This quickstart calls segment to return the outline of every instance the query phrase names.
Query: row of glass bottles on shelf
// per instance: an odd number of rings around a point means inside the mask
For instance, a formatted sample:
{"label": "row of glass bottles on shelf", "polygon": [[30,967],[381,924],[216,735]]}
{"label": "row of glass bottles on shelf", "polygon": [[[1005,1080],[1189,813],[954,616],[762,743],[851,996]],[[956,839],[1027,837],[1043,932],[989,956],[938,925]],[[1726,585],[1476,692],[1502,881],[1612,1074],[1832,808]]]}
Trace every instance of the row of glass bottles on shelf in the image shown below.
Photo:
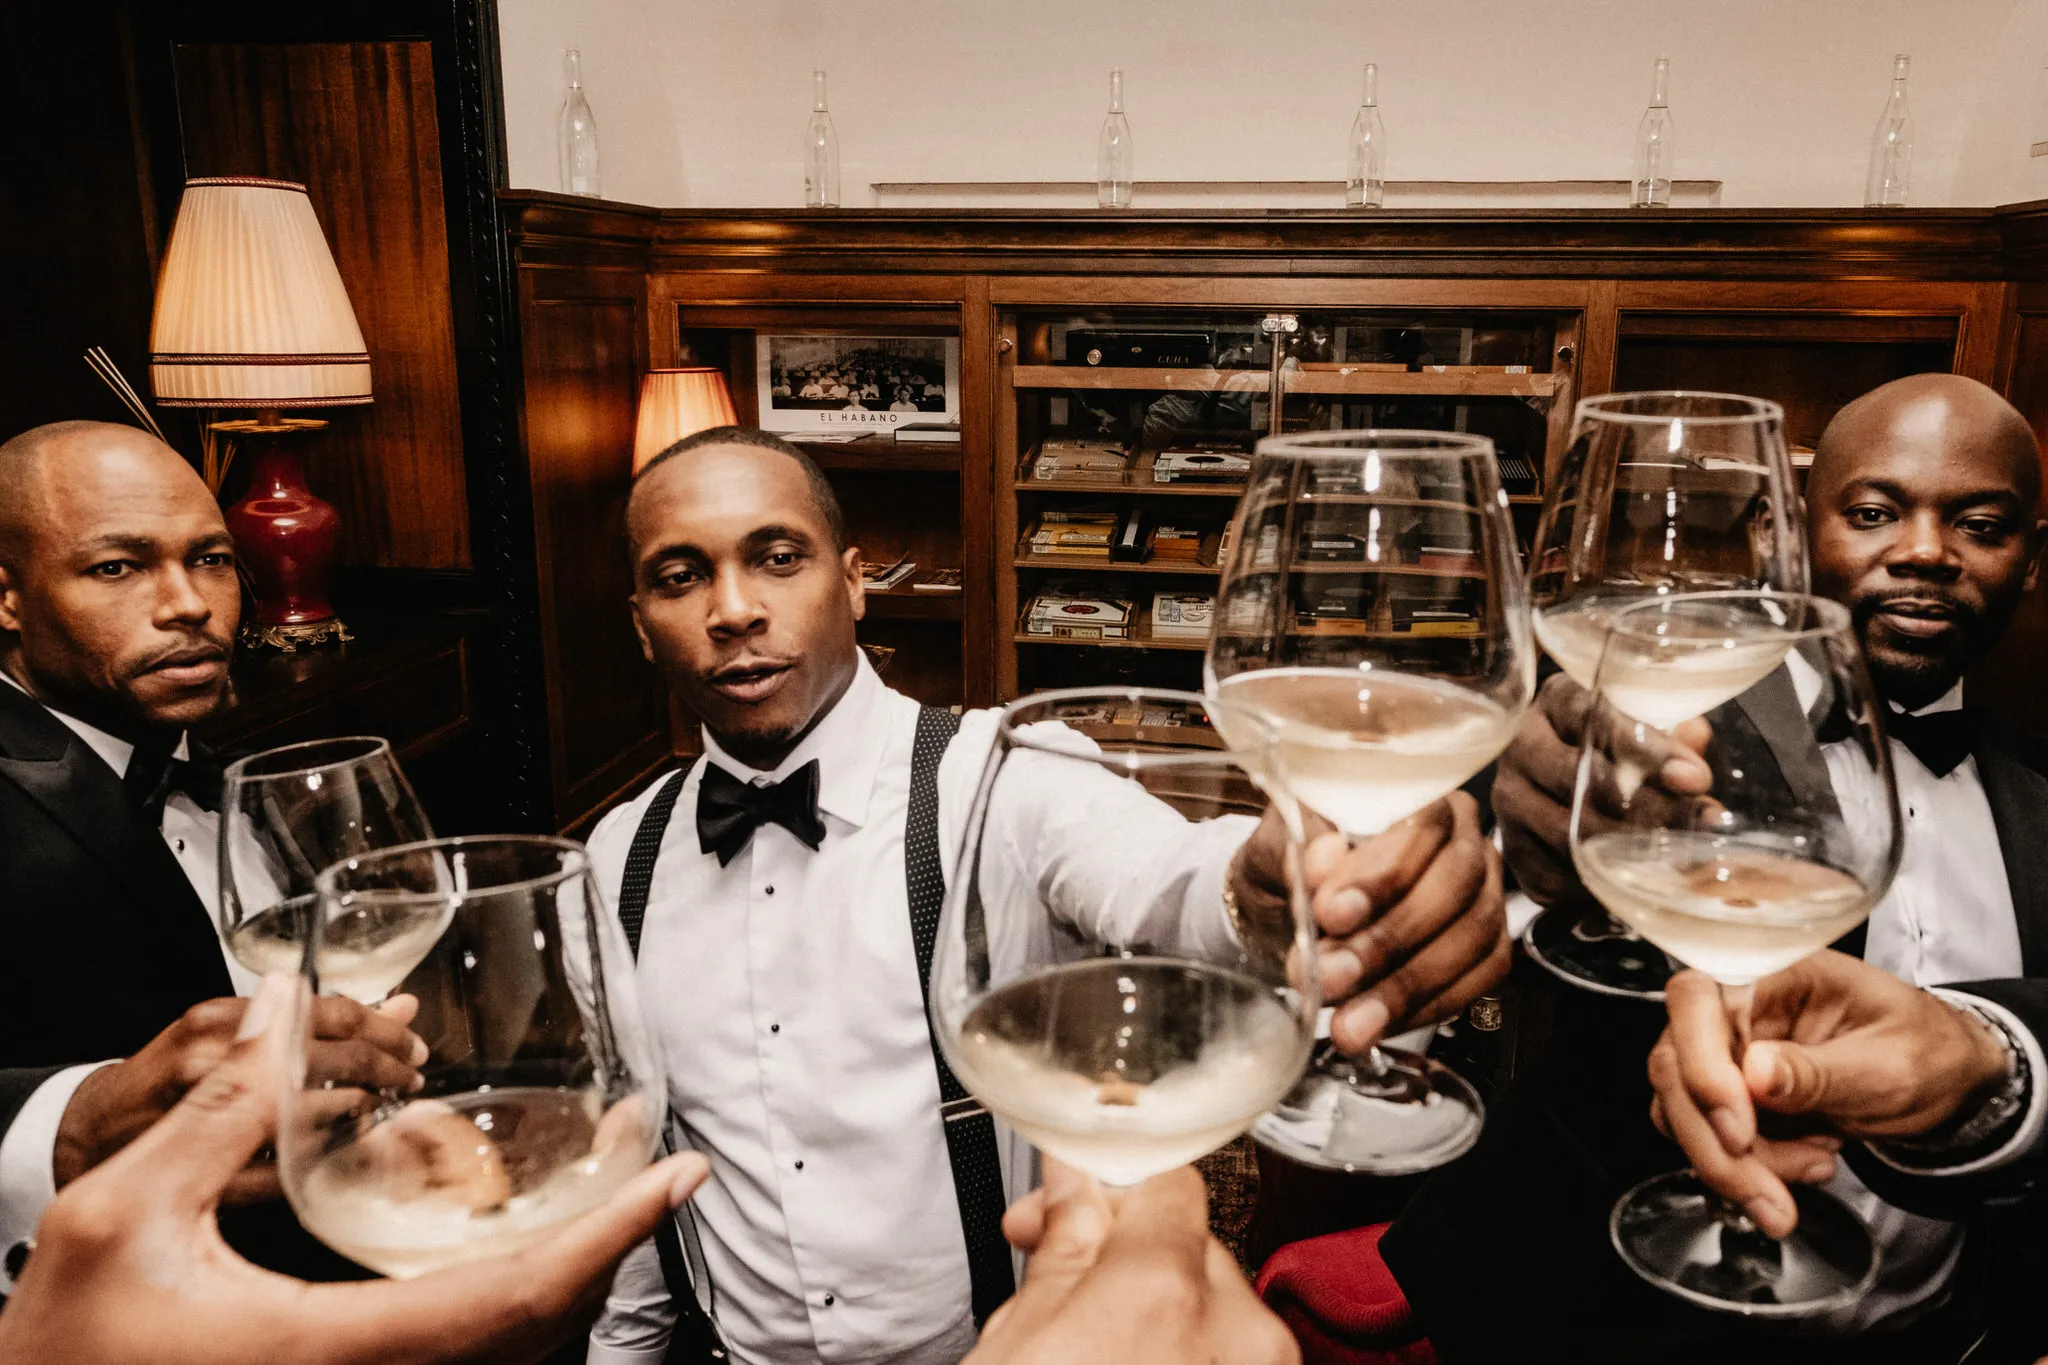
{"label": "row of glass bottles on shelf", "polygon": [[[1891,91],[1873,138],[1863,202],[1869,207],[1901,207],[1906,205],[1913,143],[1905,90],[1909,57],[1895,57]],[[1674,159],[1674,127],[1668,103],[1669,58],[1659,56],[1655,61],[1652,98],[1638,126],[1630,204],[1641,209],[1670,206]],[[1353,208],[1377,208],[1384,205],[1386,134],[1378,103],[1376,63],[1365,64],[1363,99],[1348,135],[1346,204]],[[571,48],[567,54],[569,90],[558,121],[562,191],[595,197],[600,195],[597,134],[591,109],[582,87],[579,52]],[[1108,209],[1130,208],[1133,202],[1134,168],[1131,127],[1123,107],[1123,72],[1112,70],[1110,107],[1098,139],[1098,206]],[[837,207],[841,204],[838,142],[826,101],[826,72],[813,71],[813,109],[805,134],[805,204],[810,207]]]}

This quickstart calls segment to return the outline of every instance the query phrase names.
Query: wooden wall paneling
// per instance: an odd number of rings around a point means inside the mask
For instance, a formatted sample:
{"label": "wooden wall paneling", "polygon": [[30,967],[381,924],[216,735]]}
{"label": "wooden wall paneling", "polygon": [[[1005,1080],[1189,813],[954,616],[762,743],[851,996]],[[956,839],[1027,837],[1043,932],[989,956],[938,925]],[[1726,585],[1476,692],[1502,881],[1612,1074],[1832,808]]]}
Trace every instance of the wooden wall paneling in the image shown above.
{"label": "wooden wall paneling", "polygon": [[1017,591],[1017,576],[1011,561],[1019,534],[1015,481],[1019,456],[1018,404],[1013,382],[1019,340],[1014,318],[1000,318],[995,343],[993,438],[991,450],[993,529],[990,551],[993,565],[994,628],[998,637],[993,644],[995,701],[1005,703],[1018,695],[1017,651],[1011,639],[1020,610]]}
{"label": "wooden wall paneling", "polygon": [[1142,306],[1274,309],[1429,308],[1557,311],[1582,309],[1587,303],[1588,285],[1573,280],[1363,279],[1265,275],[1199,278],[1117,275],[1109,276],[990,276],[988,282],[991,300],[999,308],[1045,306]]}
{"label": "wooden wall paneling", "polygon": [[962,407],[962,455],[959,484],[963,593],[962,635],[965,694],[968,706],[989,706],[997,697],[995,658],[998,615],[996,589],[998,576],[1009,576],[998,565],[996,549],[1013,543],[1000,537],[988,509],[1003,503],[1015,504],[1006,487],[1007,449],[1000,441],[995,412],[1007,396],[999,387],[997,323],[985,276],[967,280],[960,312]]}
{"label": "wooden wall paneling", "polygon": [[471,561],[433,53],[426,39],[346,43],[181,43],[174,54],[187,177],[251,174],[304,182],[325,229],[371,354],[375,402],[367,408],[335,410],[328,429],[305,438],[314,485],[342,511],[343,562],[402,568],[460,569]]}
{"label": "wooden wall paneling", "polygon": [[1546,435],[1541,488],[1548,490],[1550,472],[1558,465],[1569,442],[1574,408],[1582,390],[1581,374],[1587,325],[1585,312],[1564,315],[1559,321],[1555,335],[1552,362],[1554,371],[1562,376],[1562,386],[1554,392],[1547,415]]}
{"label": "wooden wall paneling", "polygon": [[[2008,717],[2025,728],[2041,730],[2042,660],[2048,660],[2048,583],[2038,582],[2024,597],[2012,623],[1996,649],[1971,672],[1968,685],[1973,701]],[[2011,286],[2012,338],[2004,393],[2029,420],[2043,449],[2048,451],[2048,283],[2028,283]]]}
{"label": "wooden wall paneling", "polygon": [[7,148],[10,198],[0,217],[0,258],[5,258],[8,325],[0,335],[0,441],[45,422],[82,419],[133,423],[125,408],[81,360],[89,346],[104,346],[134,386],[148,392],[148,338],[159,236],[145,144],[138,126],[128,6],[118,0],[75,0],[61,5],[15,4],[0,6],[0,112],[14,133]]}
{"label": "wooden wall paneling", "polygon": [[2011,312],[2008,296],[2013,287],[2001,282],[1977,284],[1970,302],[1961,317],[1954,364],[1954,371],[1995,387],[1999,383],[2002,348],[2006,343],[2007,322]]}
{"label": "wooden wall paneling", "polygon": [[526,444],[532,487],[547,695],[555,826],[570,829],[627,792],[669,756],[669,713],[658,677],[642,656],[626,605],[634,586],[623,541],[623,512],[629,484],[638,381],[647,347],[640,280],[630,272],[523,271],[521,320]]}

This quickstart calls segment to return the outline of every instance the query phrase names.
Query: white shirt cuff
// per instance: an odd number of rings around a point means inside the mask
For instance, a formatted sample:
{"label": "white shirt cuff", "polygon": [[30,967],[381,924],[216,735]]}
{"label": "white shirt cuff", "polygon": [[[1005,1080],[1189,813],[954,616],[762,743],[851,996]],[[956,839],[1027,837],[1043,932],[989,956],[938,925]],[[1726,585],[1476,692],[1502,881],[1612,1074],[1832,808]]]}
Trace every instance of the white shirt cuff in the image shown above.
{"label": "white shirt cuff", "polygon": [[[55,1073],[31,1094],[0,1141],[0,1254],[32,1238],[42,1215],[55,1196],[54,1171],[54,1147],[66,1107],[85,1078],[111,1061],[74,1066]],[[0,1268],[0,1287],[12,1293],[13,1278]]]}
{"label": "white shirt cuff", "polygon": [[2007,1165],[2030,1152],[2040,1140],[2048,1119],[2048,1106],[2043,1103],[2044,1081],[2048,1081],[2048,1056],[2044,1056],[2042,1045],[2017,1015],[1995,1002],[1960,991],[1935,988],[1930,992],[1952,1005],[1970,1007],[1994,1018],[2022,1048],[2029,1068],[2029,1091],[2022,1119],[2010,1138],[1993,1152],[1967,1162],[1943,1166],[1905,1166],[1891,1160],[1877,1143],[1868,1144],[1871,1153],[1888,1165],[1914,1175],[1938,1178],[1974,1174]]}
{"label": "white shirt cuff", "polygon": [[592,1340],[589,1344],[585,1365],[655,1365],[663,1359],[667,1352],[667,1345],[648,1348],[626,1348],[602,1344]]}
{"label": "white shirt cuff", "polygon": [[1509,892],[1505,898],[1505,906],[1510,942],[1519,942],[1529,927],[1543,912],[1543,908],[1525,893],[1518,890]]}

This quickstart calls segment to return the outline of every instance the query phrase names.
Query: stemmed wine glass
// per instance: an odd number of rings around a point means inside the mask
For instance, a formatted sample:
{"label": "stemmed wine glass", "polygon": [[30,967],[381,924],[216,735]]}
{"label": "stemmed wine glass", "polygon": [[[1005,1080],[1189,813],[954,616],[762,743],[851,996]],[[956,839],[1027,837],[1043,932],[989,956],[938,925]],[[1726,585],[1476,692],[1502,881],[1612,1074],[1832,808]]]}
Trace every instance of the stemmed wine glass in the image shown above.
{"label": "stemmed wine glass", "polygon": [[[220,931],[235,959],[255,973],[299,970],[305,942],[305,917],[315,901],[315,878],[330,864],[374,849],[432,838],[428,818],[384,739],[362,736],[313,741],[262,752],[234,762],[225,770],[218,850]],[[446,922],[357,911],[322,935],[322,978],[331,990],[368,1005],[380,1002],[412,969],[439,935]]]}
{"label": "stemmed wine glass", "polygon": [[[1581,880],[1603,905],[1662,951],[1719,981],[1743,1047],[1749,985],[1830,944],[1864,920],[1889,886],[1903,847],[1896,792],[1878,703],[1846,608],[1825,598],[1751,590],[1656,597],[1613,613],[1587,713],[1570,823],[1570,850]],[[1873,1283],[1879,1255],[1868,1230],[1849,1207],[1817,1188],[1794,1186],[1799,1228],[1780,1243],[1768,1237],[1688,1171],[1654,1177],[1623,1196],[1610,1217],[1612,1241],[1632,1269],[1657,1286],[1705,1307],[1762,1316],[1806,1317],[1850,1303]],[[1711,729],[1709,789],[1681,797],[1642,779],[1668,757],[1674,741],[1638,712],[1642,684],[1676,675],[1698,679],[1697,711]]]}
{"label": "stemmed wine glass", "polygon": [[[1333,828],[1351,841],[1375,835],[1461,786],[1493,761],[1509,742],[1533,693],[1535,665],[1522,569],[1490,439],[1455,432],[1354,430],[1309,433],[1264,439],[1256,449],[1230,558],[1224,569],[1204,672],[1208,694],[1258,712],[1276,728],[1280,769],[1310,824]],[[1469,1082],[1424,1055],[1380,1046],[1355,1063],[1325,1046],[1298,1087],[1253,1130],[1258,1141],[1298,1161],[1323,1168],[1397,1174],[1428,1169],[1454,1159],[1477,1139],[1485,1111]]]}
{"label": "stemmed wine glass", "polygon": [[421,1090],[400,1097],[351,1088],[321,1073],[317,1051],[308,1047],[308,993],[292,1021],[295,1063],[280,1105],[278,1159],[286,1196],[303,1225],[339,1253],[390,1276],[405,1278],[475,1259],[517,1251],[601,1202],[648,1163],[658,1141],[665,1078],[656,1041],[642,1020],[631,954],[616,920],[603,906],[585,849],[574,841],[540,836],[496,836],[420,842],[347,858],[321,873],[305,962],[315,977],[326,934],[360,916],[443,926],[403,982],[421,1004],[411,1027],[428,1045]]}
{"label": "stemmed wine glass", "polygon": [[[1607,395],[1581,401],[1575,410],[1572,440],[1548,491],[1538,527],[1530,581],[1536,636],[1546,652],[1580,688],[1590,688],[1609,617],[1616,608],[1644,598],[1686,592],[1767,588],[1803,594],[1810,580],[1801,501],[1785,439],[1780,405],[1751,397],[1701,392],[1653,391]],[[1603,993],[1661,999],[1670,962],[1598,908],[1557,907],[1533,920],[1523,937],[1531,956],[1567,983]],[[1701,712],[1682,713],[1686,684],[1675,680],[1648,720],[1666,729]],[[1635,693],[1644,701],[1661,686],[1647,680]]]}
{"label": "stemmed wine glass", "polygon": [[1272,776],[1272,734],[1257,717],[1191,693],[1146,689],[1076,689],[1036,694],[1007,706],[958,849],[933,956],[928,1007],[945,1058],[965,1088],[1036,1147],[1112,1185],[1132,1185],[1218,1148],[1248,1128],[1299,1076],[1311,1043],[1317,1002],[1314,980],[1301,972],[1312,944],[1285,790]]}

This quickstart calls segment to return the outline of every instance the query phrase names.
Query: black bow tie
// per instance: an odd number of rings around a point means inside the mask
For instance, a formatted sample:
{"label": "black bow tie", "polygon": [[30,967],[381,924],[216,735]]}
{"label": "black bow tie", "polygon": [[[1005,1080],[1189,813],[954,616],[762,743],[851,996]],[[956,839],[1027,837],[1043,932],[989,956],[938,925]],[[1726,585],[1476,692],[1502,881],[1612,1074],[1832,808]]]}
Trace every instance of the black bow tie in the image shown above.
{"label": "black bow tie", "polygon": [[213,756],[189,747],[192,757],[183,760],[172,757],[178,741],[174,738],[167,742],[155,741],[136,746],[122,781],[151,825],[160,827],[167,800],[172,791],[183,791],[197,804],[210,811],[218,811],[222,802],[223,770]]}
{"label": "black bow tie", "polygon": [[1893,712],[1886,717],[1887,731],[1937,777],[1946,777],[1970,754],[1978,735],[1979,725],[1977,715],[1968,709],[1959,708],[1917,715]]}
{"label": "black bow tie", "polygon": [[813,851],[820,846],[826,831],[818,810],[819,764],[814,759],[779,783],[762,785],[746,783],[714,764],[707,763],[698,796],[697,825],[700,849],[717,854],[721,867],[729,864],[746,846],[762,823],[777,822]]}

